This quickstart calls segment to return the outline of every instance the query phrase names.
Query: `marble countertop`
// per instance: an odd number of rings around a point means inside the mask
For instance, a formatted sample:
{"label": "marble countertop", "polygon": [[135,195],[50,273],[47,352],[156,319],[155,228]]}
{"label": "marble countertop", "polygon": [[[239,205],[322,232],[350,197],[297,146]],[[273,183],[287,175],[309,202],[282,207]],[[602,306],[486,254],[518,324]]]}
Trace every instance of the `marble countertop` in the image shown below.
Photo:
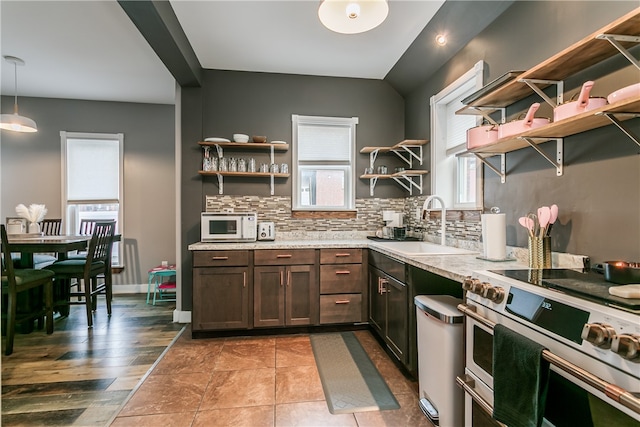
{"label": "marble countertop", "polygon": [[263,241],[240,243],[210,243],[200,242],[189,245],[188,250],[252,250],[275,249],[306,249],[311,248],[315,249],[332,248],[369,248],[411,265],[460,282],[467,276],[472,275],[472,271],[496,269],[511,269],[528,268],[527,263],[520,261],[501,261],[495,262],[477,258],[481,253],[458,255],[433,255],[407,256],[393,250],[392,246],[376,245],[374,241],[367,239],[339,240],[301,240],[287,240]]}

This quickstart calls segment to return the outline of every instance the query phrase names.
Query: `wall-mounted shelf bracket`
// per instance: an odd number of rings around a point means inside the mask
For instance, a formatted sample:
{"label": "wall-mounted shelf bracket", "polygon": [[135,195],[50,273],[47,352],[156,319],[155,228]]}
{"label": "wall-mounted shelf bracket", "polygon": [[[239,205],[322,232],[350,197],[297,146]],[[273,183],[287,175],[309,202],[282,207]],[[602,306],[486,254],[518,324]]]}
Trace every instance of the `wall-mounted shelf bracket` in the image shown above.
{"label": "wall-mounted shelf bracket", "polygon": [[[379,149],[375,149],[369,153],[370,161],[369,167],[373,170],[375,162],[380,151]],[[374,186],[375,188],[375,183]]]}
{"label": "wall-mounted shelf bracket", "polygon": [[219,191],[219,195],[223,195],[224,194],[223,187],[223,177],[221,174],[217,174],[218,183]]}
{"label": "wall-mounted shelf bracket", "polygon": [[502,183],[506,183],[506,157],[505,153],[500,153],[500,168],[499,170],[493,165],[487,161],[485,157],[482,156],[478,153],[472,153],[476,158],[490,169],[500,177]]}
{"label": "wall-mounted shelf bracket", "polygon": [[[413,159],[418,160],[420,165],[422,165],[423,151],[423,147],[421,146],[402,145],[399,149],[392,149],[391,151],[395,153],[396,155],[407,163],[410,169],[413,167],[412,164]],[[417,149],[418,153],[411,150],[413,149]]]}
{"label": "wall-mounted shelf bracket", "polygon": [[412,195],[413,188],[416,188],[422,195],[422,175],[418,175],[419,180],[419,184],[414,181],[410,176],[404,175],[406,176],[396,177],[394,176],[392,177],[395,181],[409,192],[409,195]]}
{"label": "wall-mounted shelf bracket", "polygon": [[640,138],[635,134],[623,123],[619,119],[615,117],[616,114],[620,114],[631,115],[637,118],[640,117],[640,113],[612,113],[605,112],[599,113],[605,116],[633,141],[640,147]]}
{"label": "wall-mounted shelf bracket", "polygon": [[497,125],[498,123],[489,115],[497,111],[501,111],[501,123],[504,123],[506,120],[506,108],[491,107],[475,106],[465,106],[459,110],[454,113],[460,115],[470,115],[481,116],[491,124]]}
{"label": "wall-mounted shelf bracket", "polygon": [[371,177],[373,178],[369,178],[370,188],[370,196],[373,197],[374,195],[375,187],[377,183],[378,178],[376,177]]}
{"label": "wall-mounted shelf bracket", "polygon": [[[555,80],[527,79],[519,79],[518,81],[526,84],[546,102],[553,108],[563,103],[564,93],[564,82]],[[547,85],[556,85],[556,99],[555,101],[545,94],[538,84]]]}
{"label": "wall-mounted shelf bracket", "polygon": [[640,62],[634,57],[631,54],[624,46],[623,46],[618,42],[623,42],[640,43],[640,36],[619,35],[613,34],[601,34],[597,36],[596,35],[596,39],[608,40],[611,44],[637,68],[640,69]]}
{"label": "wall-mounted shelf bracket", "polygon": [[[555,160],[551,158],[539,148],[535,141],[533,141],[537,138],[525,137],[518,137],[525,141],[537,152],[551,164],[556,168],[556,176],[563,176],[563,138],[556,138],[556,158]],[[545,137],[544,140],[548,140]]]}

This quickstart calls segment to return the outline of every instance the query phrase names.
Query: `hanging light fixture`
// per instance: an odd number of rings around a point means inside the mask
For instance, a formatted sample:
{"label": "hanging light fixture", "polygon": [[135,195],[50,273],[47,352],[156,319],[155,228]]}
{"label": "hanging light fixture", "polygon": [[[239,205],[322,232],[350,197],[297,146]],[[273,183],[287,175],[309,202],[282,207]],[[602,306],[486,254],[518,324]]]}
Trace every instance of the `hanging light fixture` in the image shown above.
{"label": "hanging light fixture", "polygon": [[20,116],[18,113],[18,104],[17,97],[18,99],[17,82],[17,65],[23,66],[25,63],[22,59],[11,56],[4,56],[4,59],[8,62],[14,64],[14,81],[15,83],[14,114],[0,114],[0,129],[4,129],[19,132],[37,132],[37,126],[34,120],[24,116]]}
{"label": "hanging light fixture", "polygon": [[320,20],[324,26],[333,31],[344,34],[354,34],[368,31],[380,25],[387,17],[389,10],[387,0],[323,0],[318,10],[318,15]]}

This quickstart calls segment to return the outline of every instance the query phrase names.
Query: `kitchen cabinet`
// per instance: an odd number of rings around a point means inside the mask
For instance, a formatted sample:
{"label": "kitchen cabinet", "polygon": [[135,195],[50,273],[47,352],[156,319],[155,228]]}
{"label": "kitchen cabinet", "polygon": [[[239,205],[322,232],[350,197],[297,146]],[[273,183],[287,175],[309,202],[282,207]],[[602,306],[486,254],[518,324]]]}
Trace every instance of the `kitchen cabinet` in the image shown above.
{"label": "kitchen cabinet", "polygon": [[301,249],[297,250],[255,250],[254,255],[254,292],[253,305],[254,327],[272,327],[317,325],[319,321],[318,280],[318,271],[316,259],[316,251],[312,249]]}
{"label": "kitchen cabinet", "polygon": [[363,264],[363,249],[320,249],[320,324],[359,323],[366,319],[366,304],[363,304],[363,273],[367,264]]}
{"label": "kitchen cabinet", "polygon": [[417,361],[418,357],[417,340],[417,324],[414,298],[418,295],[450,295],[462,299],[462,288],[461,283],[401,262],[393,258],[370,249],[368,259],[369,263],[369,321],[374,332],[404,367],[407,373],[417,379]]}
{"label": "kitchen cabinet", "polygon": [[[287,151],[290,145],[286,144],[260,143],[213,142],[202,141],[197,143],[205,148],[205,153],[209,151],[209,147],[214,147],[218,158],[222,158],[224,148],[235,150],[261,151],[270,150],[270,164],[275,164],[275,151]],[[224,177],[237,177],[260,178],[266,178],[270,179],[270,194],[274,196],[274,179],[288,178],[290,173],[254,172],[218,171],[210,171],[200,170],[198,173],[203,176],[217,176],[218,182],[219,194],[224,194],[223,183],[224,185]]]}
{"label": "kitchen cabinet", "polygon": [[[637,9],[624,16],[588,36],[550,58],[500,85],[491,86],[490,90],[480,90],[465,100],[466,105],[456,114],[480,114],[486,117],[493,112],[502,109],[504,117],[504,108],[534,93],[534,92],[553,107],[563,102],[563,80],[620,52],[625,57],[640,70],[640,63],[630,55],[627,48],[639,43],[640,13]],[[506,138],[501,138],[491,144],[469,150],[461,155],[473,155],[486,164],[501,177],[501,181],[505,182],[505,166],[504,155],[509,152],[530,146],[534,149],[556,168],[557,175],[562,175],[563,161],[562,138],[611,124],[617,125],[636,144],[640,145],[639,137],[625,127],[622,121],[636,117],[640,111],[640,97],[635,97],[620,101]],[[556,156],[552,159],[540,150],[536,145],[556,139]],[[557,91],[556,101],[551,100],[541,89],[556,83]],[[485,160],[489,156],[501,155],[500,171]]]}
{"label": "kitchen cabinet", "polygon": [[195,251],[193,258],[193,298],[192,331],[197,332],[209,330],[244,329],[250,327],[249,306],[249,298],[253,279],[249,259],[249,251]]}
{"label": "kitchen cabinet", "polygon": [[401,262],[374,251],[369,251],[369,317],[370,323],[374,330],[397,359],[405,366],[408,362],[408,339],[409,317],[407,311],[409,293],[405,281],[405,264]]}
{"label": "kitchen cabinet", "polygon": [[[363,147],[359,153],[368,154],[370,158],[369,165],[372,173],[366,173],[360,176],[361,179],[369,179],[370,185],[370,196],[374,196],[375,187],[377,183],[378,179],[392,179],[406,190],[412,195],[414,188],[422,194],[423,181],[422,176],[428,173],[428,171],[419,169],[414,171],[412,162],[417,161],[421,166],[423,163],[423,145],[427,144],[428,140],[404,140],[392,146],[386,147]],[[408,169],[400,172],[380,174],[376,172],[375,163],[377,156],[382,153],[394,153],[408,165]]]}

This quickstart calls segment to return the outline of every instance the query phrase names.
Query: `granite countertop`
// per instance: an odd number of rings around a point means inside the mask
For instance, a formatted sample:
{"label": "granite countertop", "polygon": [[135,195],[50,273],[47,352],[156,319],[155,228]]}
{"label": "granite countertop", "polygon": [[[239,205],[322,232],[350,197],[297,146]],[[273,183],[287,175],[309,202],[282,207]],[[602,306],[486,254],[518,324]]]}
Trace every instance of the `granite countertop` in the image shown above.
{"label": "granite countertop", "polygon": [[372,240],[366,239],[340,240],[301,240],[287,240],[263,241],[240,243],[210,243],[200,242],[189,245],[188,250],[251,250],[274,249],[304,249],[311,248],[315,249],[332,248],[370,248],[384,254],[411,265],[457,281],[462,282],[466,276],[471,276],[473,271],[495,269],[511,269],[528,268],[527,264],[522,261],[507,261],[493,262],[477,258],[481,253],[458,255],[434,255],[406,256],[394,250],[389,246],[376,245]]}

